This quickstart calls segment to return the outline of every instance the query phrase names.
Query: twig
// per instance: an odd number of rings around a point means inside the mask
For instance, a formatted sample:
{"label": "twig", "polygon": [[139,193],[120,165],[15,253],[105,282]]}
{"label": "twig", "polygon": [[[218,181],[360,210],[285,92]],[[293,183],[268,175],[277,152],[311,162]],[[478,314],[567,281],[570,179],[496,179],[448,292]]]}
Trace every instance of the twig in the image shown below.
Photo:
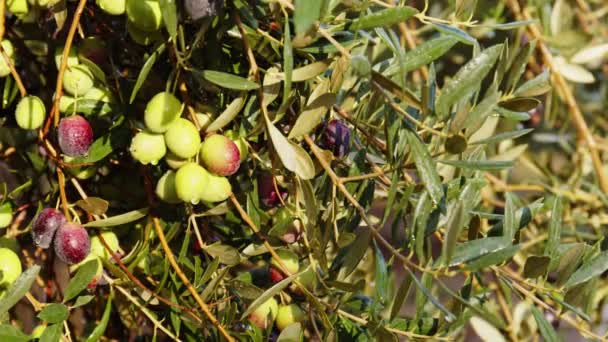
{"label": "twig", "polygon": [[188,290],[192,295],[199,305],[204,313],[211,322],[225,339],[230,342],[236,341],[229,334],[212,313],[207,305],[200,296],[197,291],[188,279],[181,269],[175,258],[171,249],[167,242],[167,241],[159,221],[158,217],[152,217],[152,218],[156,233],[166,254],[166,257],[181,280]]}
{"label": "twig", "polygon": [[69,54],[76,31],[79,24],[79,20],[86,4],[87,0],[80,0],[75,12],[64,46],[62,58],[57,77],[54,102],[48,119],[44,128],[44,136],[47,133],[50,126],[51,118],[53,121],[55,126],[57,126],[59,122],[59,103],[63,93],[63,77],[66,70],[68,58]]}

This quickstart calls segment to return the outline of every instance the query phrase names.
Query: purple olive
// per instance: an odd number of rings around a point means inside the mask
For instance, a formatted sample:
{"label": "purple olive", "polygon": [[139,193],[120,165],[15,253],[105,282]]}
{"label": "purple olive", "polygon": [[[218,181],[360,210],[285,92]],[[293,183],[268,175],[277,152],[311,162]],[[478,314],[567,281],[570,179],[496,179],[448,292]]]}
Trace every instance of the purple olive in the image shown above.
{"label": "purple olive", "polygon": [[88,121],[84,117],[77,115],[72,116],[61,119],[58,129],[58,139],[59,145],[63,153],[71,157],[75,157],[87,155],[90,147],[93,141],[93,131]]}
{"label": "purple olive", "polygon": [[273,207],[277,206],[281,203],[280,199],[281,197],[284,201],[287,197],[288,193],[284,190],[279,187],[279,192],[278,194],[273,183],[272,175],[268,172],[264,172],[258,176],[258,194],[261,202],[264,206],[269,207]]}
{"label": "purple olive", "polygon": [[45,249],[49,247],[55,234],[56,230],[64,224],[66,220],[64,215],[59,211],[53,208],[44,208],[37,216],[33,222],[32,227],[32,237],[35,244],[37,246]]}
{"label": "purple olive", "polygon": [[339,158],[343,157],[349,152],[350,134],[350,128],[343,123],[342,121],[334,119],[334,120],[329,121],[321,137],[321,142],[322,146],[332,151],[335,156]]}
{"label": "purple olive", "polygon": [[58,258],[68,264],[75,264],[81,262],[89,255],[91,246],[89,235],[84,227],[75,223],[66,223],[57,230],[54,243],[54,249]]}

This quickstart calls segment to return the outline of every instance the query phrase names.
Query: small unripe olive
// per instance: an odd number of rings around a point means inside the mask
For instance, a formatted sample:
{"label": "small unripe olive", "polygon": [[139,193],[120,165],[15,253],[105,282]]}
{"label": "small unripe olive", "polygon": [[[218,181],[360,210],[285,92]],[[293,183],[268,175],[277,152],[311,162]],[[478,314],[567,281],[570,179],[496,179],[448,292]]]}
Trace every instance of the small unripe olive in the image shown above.
{"label": "small unripe olive", "polygon": [[36,96],[31,95],[23,97],[16,106],[15,117],[17,123],[22,129],[31,130],[37,129],[43,125],[46,114],[46,110],[44,104],[41,99]]}
{"label": "small unripe olive", "polygon": [[155,192],[159,199],[165,202],[170,203],[180,203],[181,201],[177,195],[175,182],[176,174],[173,170],[169,170],[160,178],[156,186]]}
{"label": "small unripe olive", "polygon": [[96,2],[99,7],[105,12],[111,15],[121,15],[125,13],[126,7],[126,1],[124,0],[97,0]]}
{"label": "small unripe olive", "polygon": [[37,326],[32,330],[32,333],[30,334],[31,338],[35,339],[39,339],[42,335],[47,326],[42,324]]}
{"label": "small unripe olive", "polygon": [[[91,247],[90,254],[98,257],[103,260],[111,259],[112,255],[105,247],[98,236],[93,236],[91,239]],[[103,231],[98,235],[101,235],[112,251],[112,252],[117,253],[120,251],[119,241],[115,233],[111,231]]]}
{"label": "small unripe olive", "polygon": [[146,31],[155,31],[161,28],[162,22],[162,13],[159,1],[157,0],[127,0],[126,7],[127,16],[130,21],[140,29]]}
{"label": "small unripe olive", "polygon": [[18,16],[28,13],[28,4],[26,0],[8,0],[6,4],[7,6],[8,11]]}
{"label": "small unripe olive", "polygon": [[186,159],[195,156],[199,150],[201,141],[199,133],[193,123],[188,120],[179,117],[169,128],[165,133],[165,141],[168,149],[178,157]]}
{"label": "small unripe olive", "polygon": [[223,176],[228,176],[234,174],[238,169],[240,165],[240,154],[237,145],[230,139],[222,135],[216,134],[206,137],[201,147],[200,156],[204,166],[212,173]]}
{"label": "small unripe olive", "polygon": [[287,305],[279,305],[276,320],[276,324],[277,328],[281,331],[285,329],[288,326],[294,323],[298,322],[302,322],[305,318],[305,312],[296,304],[291,304]]}
{"label": "small unripe olive", "polygon": [[168,166],[173,169],[176,170],[180,168],[182,166],[189,162],[189,160],[188,159],[184,159],[179,157],[174,154],[169,150],[166,155],[164,159]]}
{"label": "small unripe olive", "polygon": [[[97,170],[97,167],[93,166],[79,166],[75,167],[66,167],[67,171],[75,177],[79,179],[84,180],[88,179],[92,177],[96,174]],[[75,159],[74,157],[66,156],[64,156],[64,162],[68,163],[68,164],[74,161]]]}
{"label": "small unripe olive", "polygon": [[87,91],[83,96],[82,98],[92,100],[103,102],[107,102],[109,103],[113,102],[112,95],[110,91],[109,90],[96,87],[93,87]]}
{"label": "small unripe olive", "polygon": [[[69,51],[67,59],[67,67],[70,68],[75,66],[79,64],[78,55],[76,47],[72,45]],[[57,69],[59,69],[62,61],[64,49],[64,46],[58,46],[55,50],[55,62]],[[67,68],[66,71],[67,73]]]}
{"label": "small unripe olive", "polygon": [[147,104],[145,109],[144,120],[146,126],[151,132],[158,133],[165,133],[173,123],[179,118],[182,108],[182,104],[173,94],[166,92],[162,92],[155,95]]}
{"label": "small unripe olive", "polygon": [[[276,252],[285,268],[290,274],[294,274],[298,272],[299,268],[299,260],[298,255],[290,250],[277,250]],[[281,270],[279,263],[276,259],[272,258],[271,263],[272,266],[279,270]]]}
{"label": "small unripe olive", "polygon": [[257,326],[261,329],[265,329],[273,324],[277,316],[278,310],[278,304],[275,298],[270,298],[265,302],[258,306],[250,315],[248,319],[253,324]]}
{"label": "small unripe olive", "polygon": [[93,87],[94,83],[94,78],[93,74],[89,68],[84,65],[80,64],[66,69],[63,80],[63,85],[64,89],[68,94],[79,97],[83,95],[87,92]]}
{"label": "small unripe olive", "polygon": [[130,147],[130,152],[134,159],[145,165],[149,163],[155,166],[162,157],[166,154],[166,147],[164,137],[162,134],[156,134],[144,131],[143,131],[136,134],[134,138],[132,139]]}
{"label": "small unripe olive", "polygon": [[22,266],[19,258],[17,254],[8,248],[0,248],[0,271],[2,272],[2,276],[0,280],[0,287],[8,287],[21,275],[22,271]]}
{"label": "small unripe olive", "polygon": [[142,30],[135,26],[131,21],[127,21],[127,31],[132,40],[136,42],[137,44],[145,46],[149,45],[155,42],[163,39],[162,34],[158,31],[154,31],[150,32]]}
{"label": "small unripe olive", "polygon": [[[74,103],[75,99],[75,98],[72,97],[67,95],[62,95],[59,102],[59,109],[60,113],[67,113],[70,106]],[[74,113],[70,113],[68,114],[72,114]]]}
{"label": "small unripe olive", "polygon": [[232,192],[231,184],[226,177],[209,174],[207,185],[203,190],[202,195],[200,199],[206,202],[217,202],[226,200]]}
{"label": "small unripe olive", "polygon": [[5,228],[9,226],[12,220],[12,210],[13,210],[12,206],[10,202],[5,202],[0,205],[0,228]]}
{"label": "small unripe olive", "polygon": [[189,202],[193,204],[197,204],[202,199],[204,190],[208,185],[210,175],[208,171],[196,163],[191,162],[180,167],[176,173],[175,182],[176,191],[178,198],[185,202]]}
{"label": "small unripe olive", "polygon": [[[14,48],[11,42],[10,41],[5,39],[0,42],[0,44],[8,57],[9,57],[10,63],[14,65],[15,60],[14,59]],[[10,74],[10,68],[8,63],[6,62],[5,58],[0,58],[0,77],[5,77]]]}

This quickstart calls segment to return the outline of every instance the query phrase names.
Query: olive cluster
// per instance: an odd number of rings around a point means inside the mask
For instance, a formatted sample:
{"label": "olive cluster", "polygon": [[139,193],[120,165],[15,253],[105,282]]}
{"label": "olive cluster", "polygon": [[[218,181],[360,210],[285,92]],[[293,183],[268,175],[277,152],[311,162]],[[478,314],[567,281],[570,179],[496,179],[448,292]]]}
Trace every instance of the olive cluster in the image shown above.
{"label": "olive cluster", "polygon": [[224,135],[214,134],[208,136],[202,142],[199,130],[191,121],[180,117],[183,108],[182,104],[172,93],[162,92],[155,95],[146,105],[144,116],[145,129],[137,133],[131,141],[130,150],[133,157],[142,164],[149,164],[156,165],[163,157],[170,168],[159,180],[156,187],[156,194],[162,200],[169,203],[175,203],[186,202],[196,204],[201,201],[208,202],[215,202],[222,201],[228,198],[232,191],[230,183],[226,177],[235,173],[239,168],[241,160],[241,152],[238,144]]}

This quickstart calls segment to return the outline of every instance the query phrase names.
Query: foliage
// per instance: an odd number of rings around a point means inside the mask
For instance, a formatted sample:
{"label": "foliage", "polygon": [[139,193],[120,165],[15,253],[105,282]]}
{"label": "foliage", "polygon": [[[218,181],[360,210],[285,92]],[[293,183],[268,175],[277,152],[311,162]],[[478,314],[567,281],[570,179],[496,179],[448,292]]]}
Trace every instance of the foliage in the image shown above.
{"label": "foliage", "polygon": [[[467,1],[225,0],[140,0],[158,5],[162,29],[150,33],[132,26],[134,0],[127,0],[127,14],[110,15],[109,1],[23,1],[29,12],[19,12],[18,0],[7,0],[0,36],[13,42],[14,52],[2,43],[2,65],[12,72],[1,80],[2,112],[0,119],[0,204],[11,203],[12,219],[0,242],[20,254],[24,272],[0,297],[0,340],[29,341],[34,321],[44,326],[41,341],[143,338],[149,340],[353,341],[410,339],[461,340],[476,334],[484,341],[542,339],[553,342],[566,335],[602,341],[600,325],[607,292],[608,246],[603,236],[608,223],[608,123],[606,119],[608,34],[606,7],[602,1],[535,0]],[[230,198],[216,203],[164,203],[155,192],[156,183],[170,168],[169,158],[143,166],[128,153],[132,137],[144,128],[144,112],[149,99],[166,90],[184,103],[182,116],[193,122],[203,137],[220,132],[237,142],[242,158],[238,172],[230,176]],[[52,250],[36,249],[30,235],[31,221],[43,207],[56,207],[99,239],[101,252],[70,268],[57,259]],[[95,140],[86,156],[62,157],[55,131],[60,118],[78,113],[92,124]],[[272,298],[283,304],[297,304],[306,315],[281,331],[271,324],[264,330],[247,319]],[[13,114],[20,98],[29,94],[40,97],[48,109],[45,124],[37,130],[20,129]],[[63,93],[64,74],[71,68],[68,57],[79,59],[101,94],[91,97]],[[296,265],[278,256],[285,249],[297,254]],[[119,247],[98,233],[114,231]],[[62,47],[76,46],[78,58]]]}

